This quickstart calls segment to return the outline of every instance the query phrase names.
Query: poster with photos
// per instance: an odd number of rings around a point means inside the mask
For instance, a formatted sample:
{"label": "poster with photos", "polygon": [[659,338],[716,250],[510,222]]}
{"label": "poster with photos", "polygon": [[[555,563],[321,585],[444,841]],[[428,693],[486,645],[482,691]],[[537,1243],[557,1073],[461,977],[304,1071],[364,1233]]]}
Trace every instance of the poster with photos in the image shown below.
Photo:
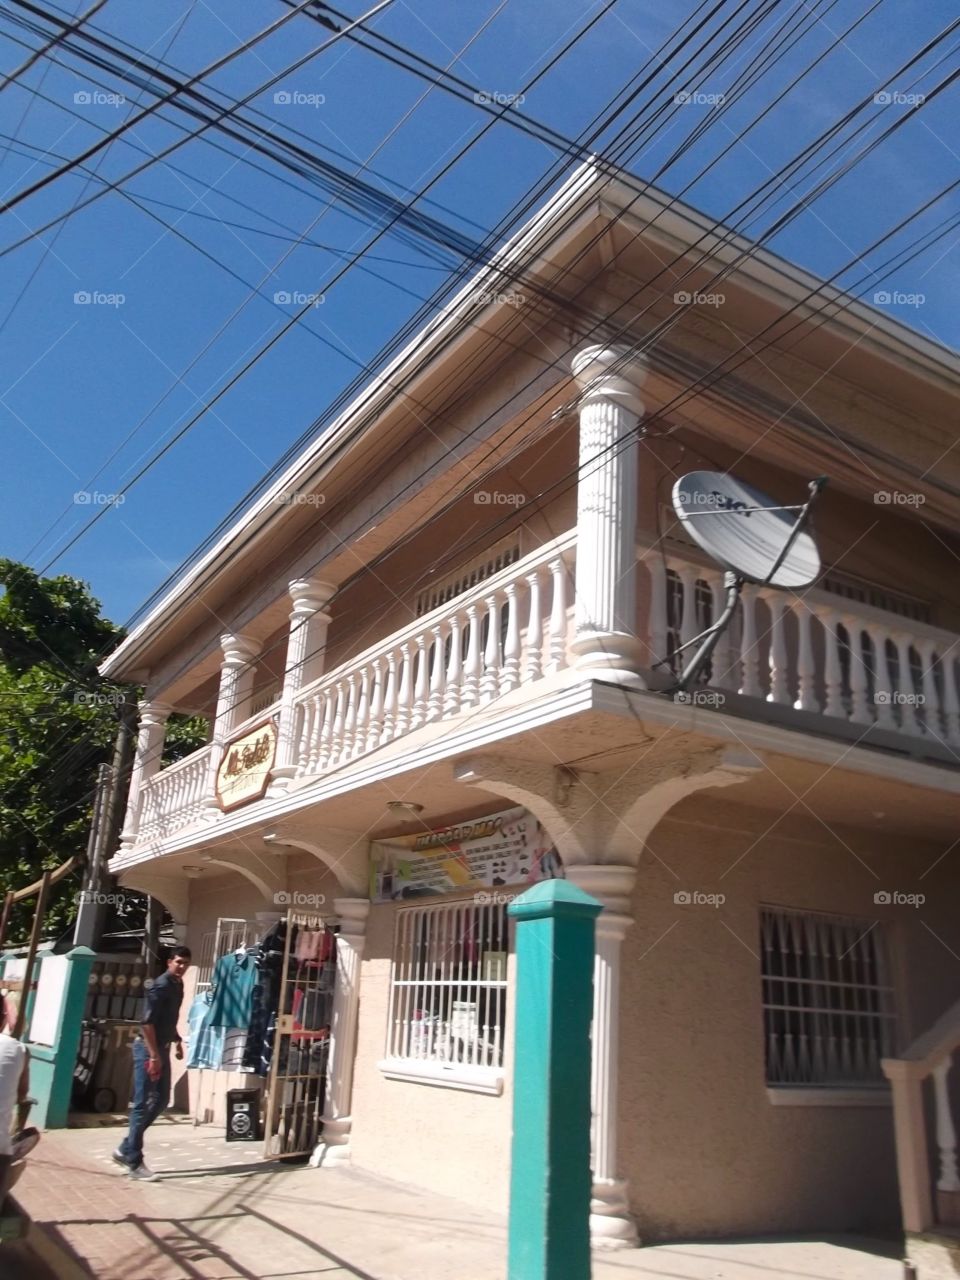
{"label": "poster with photos", "polygon": [[535,817],[522,807],[439,828],[430,829],[373,843],[371,855],[371,901],[380,902],[414,899],[455,892],[488,890],[503,886],[520,887],[564,875],[561,859],[547,833]]}

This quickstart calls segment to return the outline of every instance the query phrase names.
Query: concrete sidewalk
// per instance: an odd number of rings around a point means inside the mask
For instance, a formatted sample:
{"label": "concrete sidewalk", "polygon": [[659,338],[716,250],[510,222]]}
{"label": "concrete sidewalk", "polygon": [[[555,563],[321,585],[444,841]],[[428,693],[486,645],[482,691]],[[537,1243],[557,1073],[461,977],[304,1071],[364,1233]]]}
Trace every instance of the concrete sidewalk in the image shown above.
{"label": "concrete sidewalk", "polygon": [[[162,1179],[150,1184],[131,1182],[109,1158],[123,1130],[97,1127],[46,1133],[17,1188],[17,1200],[30,1217],[33,1249],[60,1280],[246,1280],[425,1280],[504,1280],[506,1227],[499,1216],[352,1169],[328,1170],[262,1164],[259,1144],[225,1144],[221,1131],[165,1118],[147,1136],[148,1161]],[[767,1241],[667,1245],[594,1256],[594,1280],[817,1280],[901,1280],[901,1263],[858,1242]],[[0,1276],[8,1276],[8,1265],[0,1248]]]}

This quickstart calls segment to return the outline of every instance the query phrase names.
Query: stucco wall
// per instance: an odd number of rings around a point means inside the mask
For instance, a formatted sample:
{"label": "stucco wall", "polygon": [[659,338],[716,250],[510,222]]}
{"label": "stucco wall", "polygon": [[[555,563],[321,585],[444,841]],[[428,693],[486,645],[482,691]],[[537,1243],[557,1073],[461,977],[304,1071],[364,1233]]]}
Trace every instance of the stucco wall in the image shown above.
{"label": "stucco wall", "polygon": [[[507,1206],[512,1097],[511,1092],[514,1001],[508,997],[504,1093],[496,1097],[452,1088],[386,1079],[376,1065],[383,1058],[387,1023],[390,967],[397,907],[387,904],[371,907],[361,985],[358,1045],[354,1082],[352,1147],[354,1164],[378,1173],[503,1212]],[[513,984],[513,938],[507,978]]]}
{"label": "stucco wall", "polygon": [[[815,822],[786,820],[770,829],[772,815],[702,800],[682,805],[652,833],[654,856],[644,855],[635,896],[635,923],[623,947],[620,1088],[621,1173],[630,1179],[631,1199],[643,1238],[817,1230],[896,1229],[899,1214],[891,1110],[887,1107],[773,1107],[765,1086],[759,945],[760,904],[859,916],[887,932],[900,1014],[902,1045],[957,997],[960,966],[947,947],[960,952],[960,930],[946,892],[931,880],[923,909],[877,907],[872,897],[878,889],[916,891],[918,876],[937,858],[937,851],[884,833],[831,833]],[[675,904],[678,889],[727,895],[720,908]]]}

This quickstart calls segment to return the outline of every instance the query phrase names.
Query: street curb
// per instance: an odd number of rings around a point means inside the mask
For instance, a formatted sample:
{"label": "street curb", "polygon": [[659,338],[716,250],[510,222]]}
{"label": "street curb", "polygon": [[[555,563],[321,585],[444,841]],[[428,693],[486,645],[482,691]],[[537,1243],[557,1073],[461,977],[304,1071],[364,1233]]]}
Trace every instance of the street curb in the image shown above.
{"label": "street curb", "polygon": [[59,1280],[90,1280],[93,1275],[75,1256],[61,1245],[49,1232],[34,1221],[20,1206],[16,1204],[16,1210],[22,1217],[27,1227],[22,1239],[41,1261],[51,1269]]}

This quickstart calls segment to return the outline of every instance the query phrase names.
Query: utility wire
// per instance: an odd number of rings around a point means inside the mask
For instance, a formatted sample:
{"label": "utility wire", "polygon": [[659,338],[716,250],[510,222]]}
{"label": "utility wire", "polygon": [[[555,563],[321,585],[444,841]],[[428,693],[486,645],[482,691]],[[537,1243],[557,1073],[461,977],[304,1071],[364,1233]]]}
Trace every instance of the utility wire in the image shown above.
{"label": "utility wire", "polygon": [[45,45],[35,51],[19,66],[11,73],[3,77],[0,83],[0,94],[11,84],[15,82],[41,58],[47,54],[71,34],[77,31],[106,4],[108,0],[95,0],[94,4],[83,14],[78,17],[49,39]]}

